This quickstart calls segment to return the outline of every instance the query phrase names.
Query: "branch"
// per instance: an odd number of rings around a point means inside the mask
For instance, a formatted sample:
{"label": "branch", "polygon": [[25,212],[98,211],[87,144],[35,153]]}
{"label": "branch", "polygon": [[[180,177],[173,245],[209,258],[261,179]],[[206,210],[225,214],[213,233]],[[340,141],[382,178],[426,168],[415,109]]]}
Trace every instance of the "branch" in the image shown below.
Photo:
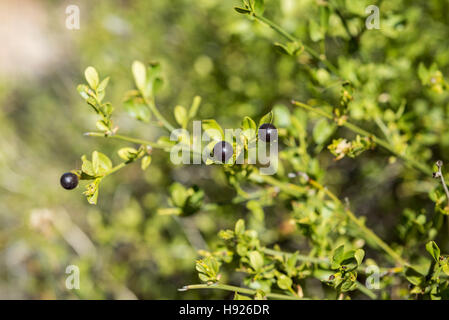
{"label": "branch", "polygon": [[175,129],[158,110],[154,101],[154,99],[150,99],[142,95],[146,104],[156,117],[163,125],[166,129],[170,132],[174,131]]}
{"label": "branch", "polygon": [[[385,251],[401,266],[408,265],[408,263],[404,260],[392,249],[376,235],[373,231],[368,228],[347,208],[343,204],[334,194],[317,182],[311,179],[308,179],[308,183],[317,189],[324,191],[326,195],[332,199],[336,204],[340,205],[350,220],[352,220],[366,236],[370,238],[380,247]],[[276,187],[285,192],[293,196],[297,196],[303,194],[306,188],[289,183],[282,182],[270,176],[264,175],[260,175],[256,173],[255,176],[259,180],[261,180]],[[165,146],[147,141],[118,135],[117,135],[105,136],[125,141],[158,147],[163,149],[167,146]],[[103,133],[88,133],[89,136],[96,136],[105,137]],[[316,109],[319,113],[323,113],[327,117],[332,117],[322,110]],[[124,164],[120,164],[117,170],[124,166]],[[309,106],[305,105],[313,110],[316,110]]]}
{"label": "branch", "polygon": [[87,132],[83,134],[86,136],[108,138],[120,140],[137,144],[146,145],[152,147],[152,148],[163,149],[167,147],[168,146],[160,143],[154,142],[153,142],[136,138],[134,138],[126,136],[114,134],[113,135],[109,135],[99,132]]}
{"label": "branch", "polygon": [[[341,125],[352,131],[359,134],[371,139],[373,141],[399,158],[403,160],[409,165],[414,168],[429,176],[432,172],[431,168],[408,155],[397,152],[388,142],[361,128],[358,126],[346,121]],[[292,104],[293,104],[304,109],[315,113],[327,118],[328,119],[333,120],[333,116],[325,111],[297,101],[292,100]]]}
{"label": "branch", "polygon": [[448,200],[448,206],[449,204],[449,191],[444,178],[442,171],[443,162],[440,160],[439,159],[436,163],[437,168],[438,166],[438,171],[433,173],[433,177],[437,179],[438,178],[440,178],[441,182],[442,185],[445,192],[446,196]]}
{"label": "branch", "polygon": [[[307,182],[313,187],[318,190],[322,191],[339,206],[341,207],[343,211],[346,215],[359,229],[366,237],[370,239],[386,252],[398,265],[402,267],[409,264],[387,244],[380,238],[370,229],[363,224],[355,215],[352,211],[345,207],[345,206],[333,193],[323,186],[316,181],[311,179],[307,176]],[[303,188],[297,186],[289,183],[285,183],[281,182],[270,176],[262,175],[256,173],[252,176],[259,180],[261,180],[269,184],[274,184],[280,187],[280,189],[294,196],[299,196],[304,193],[302,192]]]}
{"label": "branch", "polygon": [[[185,291],[195,289],[218,289],[227,291],[236,292],[249,295],[254,295],[258,292],[256,290],[245,288],[230,285],[220,284],[210,284],[212,285],[204,284],[194,284],[192,285],[187,285],[177,290],[180,291]],[[311,299],[301,298],[294,296],[287,295],[272,293],[266,293],[266,297],[268,298],[284,300],[309,300]]]}
{"label": "branch", "polygon": [[252,16],[257,20],[265,24],[270,27],[288,40],[294,42],[301,43],[305,51],[318,60],[323,62],[330,71],[339,77],[339,72],[337,68],[323,55],[317,52],[312,48],[302,43],[302,41],[293,36],[285,30],[283,28],[267,18],[263,16],[253,13]]}

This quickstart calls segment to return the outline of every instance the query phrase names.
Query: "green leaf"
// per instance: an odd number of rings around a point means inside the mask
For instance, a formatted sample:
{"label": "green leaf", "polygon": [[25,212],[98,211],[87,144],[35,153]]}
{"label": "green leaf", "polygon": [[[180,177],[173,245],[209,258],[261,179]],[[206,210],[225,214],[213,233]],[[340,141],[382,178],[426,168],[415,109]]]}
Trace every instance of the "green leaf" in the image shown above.
{"label": "green leaf", "polygon": [[242,132],[245,137],[249,140],[251,140],[255,138],[257,133],[257,129],[255,121],[250,118],[251,117],[245,116],[242,122]]}
{"label": "green leaf", "polygon": [[239,256],[243,256],[242,257],[247,255],[248,249],[249,248],[245,247],[247,246],[241,243],[238,243],[236,247],[236,252]]}
{"label": "green leaf", "polygon": [[295,274],[296,269],[296,265],[298,257],[298,252],[295,252],[288,257],[286,262],[285,265],[286,270],[289,276],[291,276]]}
{"label": "green leaf", "polygon": [[288,48],[287,46],[282,43],[278,42],[276,42],[272,45],[274,45],[278,52],[282,54],[291,55],[291,53]]}
{"label": "green leaf", "polygon": [[210,281],[210,277],[209,277],[206,275],[202,273],[198,273],[200,274],[198,275],[201,281],[205,282],[209,282]]}
{"label": "green leaf", "polygon": [[173,203],[173,205],[180,208],[184,207],[185,204],[188,196],[187,191],[185,187],[179,183],[173,183],[170,188],[171,195],[171,199]]}
{"label": "green leaf", "polygon": [[259,201],[253,200],[249,200],[251,201],[248,201],[246,206],[252,213],[256,221],[263,221],[264,219],[264,213],[263,208]]}
{"label": "green leaf", "polygon": [[81,84],[77,86],[77,90],[83,99],[86,100],[90,98],[92,96],[90,95],[91,91],[90,89],[87,85],[83,84]]}
{"label": "green leaf", "polygon": [[326,119],[322,118],[321,119],[317,121],[313,130],[313,136],[314,140],[317,144],[321,144],[325,142],[333,133],[335,129],[335,126],[330,124]]}
{"label": "green leaf", "polygon": [[407,267],[405,273],[405,275],[408,281],[414,285],[418,286],[419,285],[421,284],[424,279],[424,276],[415,269],[411,267]]}
{"label": "green leaf", "polygon": [[187,116],[187,109],[182,106],[179,105],[174,108],[174,115],[177,123],[183,127],[184,128],[186,127],[188,119]]}
{"label": "green leaf", "polygon": [[257,129],[256,124],[254,120],[247,116],[245,116],[242,122],[242,129],[245,130],[253,130],[255,132]]}
{"label": "green leaf", "polygon": [[358,256],[358,257],[355,256],[356,251],[354,250],[350,250],[345,252],[344,252],[340,259],[339,263],[340,267],[345,267],[347,271],[348,270],[353,270],[357,268],[359,264],[358,263],[357,258],[361,259],[363,259],[363,257],[359,251]]}
{"label": "green leaf", "polygon": [[244,295],[241,295],[236,292],[235,291],[234,300],[253,300],[249,297]]}
{"label": "green leaf", "polygon": [[429,77],[429,73],[427,69],[421,61],[418,67],[418,75],[423,85],[427,84]]}
{"label": "green leaf", "polygon": [[148,76],[147,74],[148,78],[149,79],[153,80],[160,77],[161,71],[161,66],[159,62],[152,62],[154,63],[150,63],[147,70]]}
{"label": "green leaf", "polygon": [[198,111],[199,107],[201,103],[201,97],[199,96],[195,96],[193,100],[192,104],[189,110],[188,117],[190,119],[194,118],[196,115]]}
{"label": "green leaf", "polygon": [[98,120],[96,123],[96,127],[101,131],[109,131],[109,128],[106,123],[102,120]]}
{"label": "green leaf", "polygon": [[205,132],[210,136],[210,138],[216,141],[222,141],[224,138],[224,132],[220,125],[213,119],[202,120],[202,127]]}
{"label": "green leaf", "polygon": [[106,77],[106,78],[102,80],[100,84],[98,86],[97,91],[100,92],[104,91],[106,88],[108,84],[110,78],[108,77]]}
{"label": "green leaf", "polygon": [[142,62],[138,61],[134,61],[132,65],[132,71],[134,78],[134,79],[136,86],[140,91],[143,95],[145,92],[147,80],[146,75],[146,68],[144,64]]}
{"label": "green leaf", "polygon": [[329,6],[327,5],[322,5],[319,7],[320,15],[320,25],[323,36],[327,33],[328,30],[330,13]]}
{"label": "green leaf", "polygon": [[235,231],[234,231],[236,235],[242,235],[244,233],[245,229],[245,223],[243,219],[240,219],[236,222],[235,227]]}
{"label": "green leaf", "polygon": [[445,274],[449,276],[449,264],[445,264],[444,266],[443,264],[442,270]]}
{"label": "green leaf", "polygon": [[85,155],[84,155],[81,157],[82,161],[82,166],[81,171],[90,176],[95,176],[95,173],[93,167],[92,162],[88,160],[87,159]]}
{"label": "green leaf", "polygon": [[219,264],[217,260],[214,257],[210,256],[205,259],[212,272],[213,275],[217,275],[219,271]]}
{"label": "green leaf", "polygon": [[146,170],[151,163],[152,159],[151,156],[147,155],[148,156],[144,156],[141,161],[141,168],[142,170]]}
{"label": "green leaf", "polygon": [[119,149],[117,153],[118,153],[119,157],[126,161],[128,161],[134,159],[137,155],[138,151],[136,149],[129,147],[126,147]]}
{"label": "green leaf", "polygon": [[238,7],[234,7],[234,10],[241,14],[247,14],[251,13],[251,10],[244,8]]}
{"label": "green leaf", "polygon": [[94,171],[96,175],[103,175],[109,171],[112,167],[112,163],[110,159],[105,155],[104,154],[97,151],[92,152],[92,163]]}
{"label": "green leaf", "polygon": [[437,263],[439,260],[440,254],[440,250],[436,243],[433,241],[429,241],[426,245],[426,249],[434,259]]}
{"label": "green leaf", "polygon": [[182,210],[179,208],[158,208],[157,210],[157,214],[160,215],[174,215],[178,216],[182,214]]}
{"label": "green leaf", "polygon": [[145,96],[152,96],[156,95],[158,91],[162,88],[163,84],[163,80],[160,76],[161,71],[161,67],[159,63],[155,62],[157,63],[152,63],[148,66],[147,71],[146,86],[143,91],[142,94]]}
{"label": "green leaf", "polygon": [[348,278],[344,278],[344,280],[340,287],[340,290],[343,292],[351,291],[356,289],[357,285],[357,284],[355,281],[355,279],[351,279],[350,277]]}
{"label": "green leaf", "polygon": [[274,43],[274,45],[279,52],[285,54],[292,56],[294,56],[302,52],[304,48],[304,47],[301,42],[295,41],[293,42],[287,42],[285,45],[281,43],[277,42]]}
{"label": "green leaf", "polygon": [[354,256],[356,260],[358,265],[362,265],[361,264],[365,255],[365,253],[363,249],[359,249],[355,250]]}
{"label": "green leaf", "polygon": [[259,127],[263,124],[268,123],[272,123],[273,119],[273,112],[271,111],[265,115],[260,119],[259,123]]}
{"label": "green leaf", "polygon": [[164,83],[162,78],[155,78],[152,83],[152,87],[150,91],[148,92],[150,92],[154,95],[163,87],[163,83]]}
{"label": "green leaf", "polygon": [[209,256],[201,260],[197,260],[195,268],[199,272],[199,276],[202,281],[209,282],[214,282],[218,281],[217,277],[219,270],[219,264],[217,260],[212,256]]}
{"label": "green leaf", "polygon": [[254,10],[257,15],[262,15],[265,9],[264,0],[254,0]]}
{"label": "green leaf", "polygon": [[253,251],[249,253],[248,254],[249,258],[251,267],[257,272],[258,271],[263,267],[264,263],[264,261],[262,255],[257,251]]}
{"label": "green leaf", "polygon": [[312,20],[309,21],[309,34],[312,41],[317,42],[325,38],[324,37],[323,31],[320,26],[316,21],[312,19]]}
{"label": "green leaf", "polygon": [[284,290],[288,290],[291,288],[292,284],[292,279],[289,277],[283,274],[281,275],[280,275],[277,281],[277,285],[280,286],[278,287]]}
{"label": "green leaf", "polygon": [[97,89],[99,82],[99,77],[97,72],[95,68],[91,66],[90,66],[86,68],[85,72],[85,76],[86,80],[91,88],[95,90]]}
{"label": "green leaf", "polygon": [[286,128],[290,126],[291,122],[290,118],[291,116],[288,107],[282,104],[278,104],[274,106],[273,111],[275,123],[276,126]]}
{"label": "green leaf", "polygon": [[97,188],[92,195],[88,195],[87,198],[89,204],[91,204],[96,205],[98,200],[98,196],[99,192],[98,187]]}
{"label": "green leaf", "polygon": [[344,245],[342,245],[335,249],[332,259],[332,268],[335,269],[339,267],[342,260],[343,260],[344,254]]}
{"label": "green leaf", "polygon": [[143,98],[139,96],[138,92],[135,90],[130,90],[126,95],[124,101],[124,107],[128,114],[134,118],[140,121],[147,123],[151,120],[151,115],[150,111]]}
{"label": "green leaf", "polygon": [[266,300],[266,293],[262,290],[257,290],[257,291],[254,297],[254,300]]}
{"label": "green leaf", "polygon": [[99,179],[96,179],[91,183],[86,186],[86,190],[84,193],[86,196],[89,204],[96,204],[98,199],[99,189],[99,183],[101,182],[101,178],[97,178]]}
{"label": "green leaf", "polygon": [[110,116],[114,109],[111,104],[112,103],[107,102],[103,104],[102,107],[105,114]]}

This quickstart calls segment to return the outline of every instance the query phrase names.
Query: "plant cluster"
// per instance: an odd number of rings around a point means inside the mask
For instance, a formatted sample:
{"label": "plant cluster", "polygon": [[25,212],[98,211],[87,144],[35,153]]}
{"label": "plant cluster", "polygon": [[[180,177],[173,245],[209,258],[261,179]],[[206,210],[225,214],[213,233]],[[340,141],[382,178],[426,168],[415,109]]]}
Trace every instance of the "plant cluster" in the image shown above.
{"label": "plant cluster", "polygon": [[[206,164],[219,166],[235,193],[233,204],[244,205],[249,214],[246,222],[240,218],[232,228],[220,232],[212,250],[198,250],[201,257],[196,263],[199,279],[205,283],[187,285],[180,290],[217,289],[234,292],[236,299],[314,299],[317,295],[313,289],[318,282],[323,288],[324,296],[329,298],[348,299],[359,294],[372,299],[386,298],[449,299],[449,257],[441,253],[436,241],[446,242],[449,222],[449,194],[444,180],[443,163],[437,160],[430,147],[438,135],[444,133],[444,126],[431,125],[432,118],[425,118],[428,105],[402,88],[388,93],[388,87],[396,84],[395,76],[404,68],[400,60],[383,64],[371,62],[365,57],[353,60],[343,57],[332,59],[327,56],[328,39],[334,37],[346,39],[352,53],[362,50],[362,36],[367,36],[363,27],[364,17],[350,12],[342,13],[342,1],[322,1],[317,4],[319,19],[309,23],[310,39],[318,45],[316,49],[297,38],[267,17],[263,0],[243,0],[242,5],[234,9],[262,27],[270,27],[286,41],[274,43],[281,52],[302,65],[316,87],[316,94],[303,102],[292,97],[291,107],[275,107],[257,122],[246,114],[241,121],[241,130],[252,129],[253,134],[236,137],[244,143],[224,140],[223,129],[215,119],[202,120],[203,131],[211,132],[213,160]],[[93,151],[91,159],[83,155],[81,168],[62,175],[61,183],[65,189],[73,189],[78,179],[88,181],[84,193],[91,204],[97,204],[101,184],[104,178],[139,160],[142,170],[150,170],[151,158],[168,151],[178,142],[190,147],[194,141],[179,134],[177,141],[170,140],[170,134],[177,126],[186,130],[197,117],[201,99],[195,96],[189,109],[178,104],[173,111],[174,124],[161,113],[156,102],[157,94],[163,83],[160,64],[135,61],[132,66],[135,87],[124,95],[124,106],[130,116],[147,124],[153,116],[159,126],[168,131],[154,142],[124,135],[112,120],[114,107],[104,100],[109,78],[101,79],[93,66],[85,70],[86,83],[78,86],[79,93],[98,115],[97,131],[85,135],[124,141],[132,145],[116,151],[123,162],[114,165],[108,156],[98,151]],[[398,239],[387,242],[370,227],[371,223],[353,209],[351,199],[343,199],[326,186],[332,167],[343,161],[354,161],[368,153],[379,153],[376,161],[406,172],[403,179],[416,188],[414,181],[421,179],[425,182],[428,206],[417,209],[404,208],[398,228]],[[205,191],[197,186],[187,186],[174,182],[170,188],[169,208],[159,208],[158,213],[182,219],[204,210],[213,216],[215,205],[205,200]],[[258,164],[235,165],[236,156],[249,152],[250,141],[258,137],[267,144],[272,143],[272,134],[280,144],[278,170],[275,175],[262,175]],[[428,68],[420,62],[416,72],[427,98],[440,104],[445,113],[449,88],[442,73],[435,64]],[[283,213],[280,237],[274,238],[266,221],[266,211]],[[345,36],[332,34],[331,23],[344,25]],[[334,157],[334,162],[320,161],[320,157],[327,149]],[[288,246],[299,239],[302,243],[289,252]],[[388,25],[401,23],[390,15]],[[282,239],[288,239],[287,248],[282,248]],[[411,111],[405,96],[414,103]],[[372,163],[365,163],[366,171],[371,170]],[[424,246],[428,255],[420,255]],[[434,209],[428,212],[431,202]],[[241,285],[232,285],[237,280]],[[370,175],[382,174],[376,171]]]}

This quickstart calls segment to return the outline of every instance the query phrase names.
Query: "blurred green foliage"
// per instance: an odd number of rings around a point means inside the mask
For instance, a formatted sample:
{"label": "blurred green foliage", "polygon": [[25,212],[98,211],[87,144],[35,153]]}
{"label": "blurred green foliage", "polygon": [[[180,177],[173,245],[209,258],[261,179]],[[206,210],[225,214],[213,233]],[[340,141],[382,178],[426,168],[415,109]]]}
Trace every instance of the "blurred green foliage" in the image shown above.
{"label": "blurred green foliage", "polygon": [[[367,141],[341,126],[348,118],[385,139],[397,154],[406,154],[430,167],[438,158],[448,163],[449,132],[447,128],[449,107],[447,76],[449,72],[449,3],[440,0],[374,1],[380,8],[380,30],[365,29],[366,9],[370,1],[331,0],[327,1],[265,0],[265,15],[301,41],[288,41],[261,22],[233,10],[241,1],[198,0],[150,1],[144,0],[120,1],[77,1],[81,11],[81,30],[65,29],[65,6],[53,1],[42,1],[36,11],[45,17],[45,37],[52,40],[57,50],[46,53],[51,63],[13,74],[0,71],[0,226],[0,297],[41,299],[136,298],[153,299],[180,298],[231,298],[233,293],[215,290],[176,291],[187,284],[215,280],[252,287],[260,298],[273,287],[289,293],[299,285],[316,297],[334,297],[331,287],[342,293],[356,289],[353,267],[358,267],[362,249],[367,263],[388,267],[391,263],[362,238],[321,191],[302,190],[298,197],[273,188],[258,189],[245,185],[246,190],[262,193],[256,200],[244,202],[220,166],[173,166],[167,153],[154,149],[149,167],[143,172],[140,165],[131,165],[104,180],[98,205],[90,206],[81,195],[81,187],[70,193],[59,187],[60,174],[83,165],[79,156],[97,150],[117,164],[130,153],[116,151],[131,145],[121,142],[82,136],[93,129],[98,119],[76,92],[77,84],[83,83],[86,66],[94,65],[101,77],[110,76],[106,98],[114,108],[114,125],[131,136],[154,141],[163,134],[151,113],[130,107],[124,93],[133,88],[132,61],[159,62],[164,83],[157,96],[158,109],[171,123],[182,122],[184,112],[197,94],[203,98],[196,119],[216,119],[223,127],[236,128],[245,116],[258,119],[271,110],[284,147],[278,177],[301,186],[301,177],[287,178],[290,172],[302,171],[350,201],[348,205],[383,239],[420,270],[406,269],[406,281],[386,276],[379,298],[413,298],[430,292],[433,297],[444,296],[437,291],[440,273],[447,274],[447,256],[438,263],[434,258],[449,251],[447,232],[447,200],[437,180],[411,169],[393,155]],[[293,268],[298,259],[260,250],[275,244],[290,252],[332,259],[332,272],[316,270],[307,263]],[[325,109],[339,119],[335,122],[291,105],[292,98]],[[67,265],[80,266],[80,290],[66,290]],[[338,77],[328,66],[305,50],[304,44],[327,58],[338,70]],[[113,130],[106,111],[97,127]],[[162,213],[168,209],[189,213],[186,217]],[[235,225],[239,219],[245,219],[249,229]],[[366,294],[354,290],[353,298],[366,298]],[[211,257],[220,253],[220,264]],[[429,240],[435,240],[441,248],[435,248]]]}

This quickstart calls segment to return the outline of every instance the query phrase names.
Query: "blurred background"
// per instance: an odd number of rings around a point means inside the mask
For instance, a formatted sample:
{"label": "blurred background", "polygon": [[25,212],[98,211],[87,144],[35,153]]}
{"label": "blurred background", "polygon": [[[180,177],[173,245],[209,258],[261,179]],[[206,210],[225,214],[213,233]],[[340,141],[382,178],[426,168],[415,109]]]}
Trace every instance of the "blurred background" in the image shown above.
{"label": "blurred background", "polygon": [[[95,130],[96,116],[78,95],[76,85],[84,82],[83,73],[86,66],[93,65],[102,77],[111,76],[106,98],[115,108],[115,121],[122,133],[154,141],[163,133],[156,125],[138,123],[126,114],[122,104],[123,94],[134,86],[130,69],[133,60],[161,62],[165,85],[158,98],[159,110],[173,122],[173,107],[179,104],[189,107],[195,94],[203,98],[198,118],[216,118],[223,127],[238,127],[243,116],[258,118],[274,107],[278,110],[291,109],[290,100],[325,99],[338,102],[338,91],[324,90],[329,74],[319,66],[310,71],[308,58],[282,55],[273,48],[273,42],[283,40],[270,29],[235,12],[233,8],[240,1],[222,0],[122,0],[100,1],[0,0],[0,298],[9,299],[165,299],[230,298],[232,294],[214,291],[176,291],[184,285],[199,282],[194,266],[198,249],[213,247],[220,229],[232,227],[236,220],[249,214],[245,206],[230,204],[235,192],[227,184],[220,169],[201,166],[178,167],[171,165],[167,154],[155,151],[150,168],[143,173],[137,164],[129,166],[104,181],[97,206],[88,205],[80,187],[70,193],[59,185],[60,174],[81,166],[81,155],[97,150],[110,156],[116,164],[120,160],[115,152],[125,143],[83,136],[84,132]],[[420,156],[427,159],[442,157],[449,146],[449,134],[446,130],[447,94],[424,93],[416,71],[419,62],[429,65],[435,61],[444,74],[449,65],[448,3],[444,1],[416,1],[413,5],[396,0],[381,4],[381,31],[360,37],[357,54],[348,43],[343,27],[336,17],[331,17],[331,38],[326,42],[329,59],[339,65],[348,78],[362,88],[354,103],[353,116],[360,120],[371,110],[399,109],[403,97],[419,122],[413,130],[425,127],[426,151],[417,147]],[[328,185],[349,198],[357,213],[364,216],[380,235],[388,240],[401,241],[395,226],[406,207],[434,209],[426,194],[430,183],[417,180],[414,172],[404,173],[400,164],[388,165],[388,154],[382,151],[364,154],[360,159],[334,162],[330,153],[319,149],[321,167],[326,169]],[[266,0],[266,14],[312,46],[309,18],[319,19],[316,0]],[[198,185],[206,191],[205,203],[220,203],[214,212],[202,212],[187,218],[156,215],[157,208],[167,206],[168,188],[175,181],[187,186]],[[268,207],[263,233],[267,243],[294,241],[299,236],[286,231],[287,212]],[[80,290],[67,290],[65,286],[67,265],[77,265],[80,269]],[[363,16],[368,0],[346,6],[346,13],[355,15],[350,27],[357,31],[364,23],[355,13]],[[80,8],[80,30],[66,29],[66,7],[75,4]]]}

